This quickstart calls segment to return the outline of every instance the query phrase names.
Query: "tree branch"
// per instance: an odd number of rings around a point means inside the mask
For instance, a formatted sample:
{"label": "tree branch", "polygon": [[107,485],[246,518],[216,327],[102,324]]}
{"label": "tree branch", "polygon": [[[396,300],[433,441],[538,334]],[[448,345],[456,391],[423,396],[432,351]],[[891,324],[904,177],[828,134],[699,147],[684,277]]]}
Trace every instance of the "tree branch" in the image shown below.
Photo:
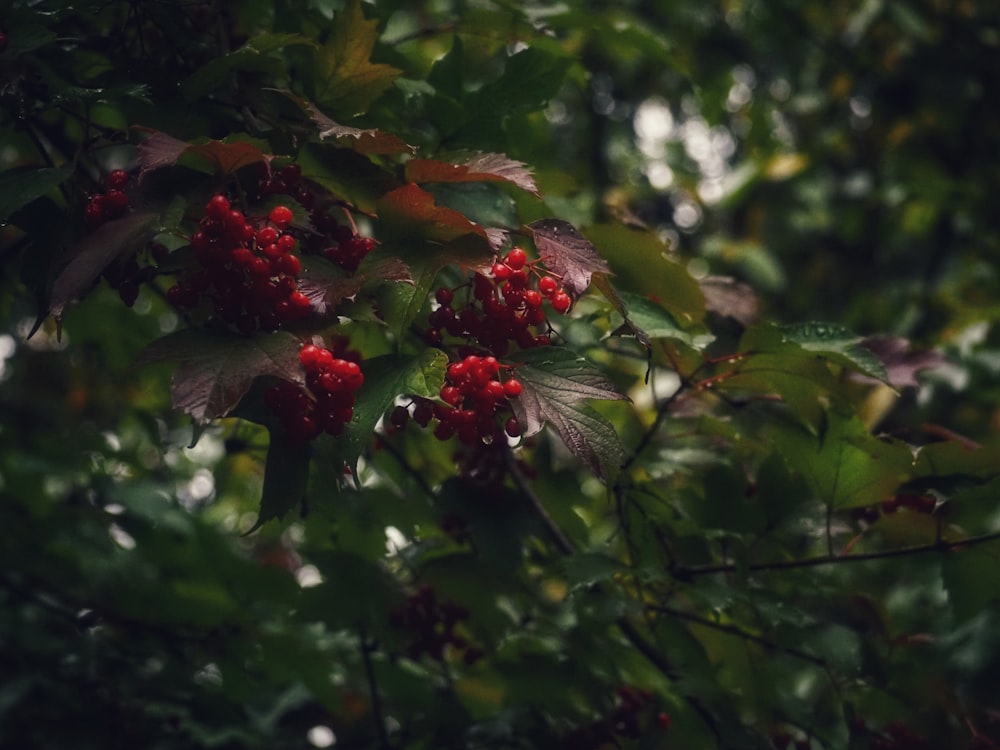
{"label": "tree branch", "polygon": [[798,560],[778,561],[745,565],[730,562],[711,565],[678,568],[676,574],[683,578],[744,570],[759,572],[791,570],[828,565],[833,565],[902,557],[933,552],[948,552],[983,543],[1000,540],[1000,530],[986,534],[950,541],[942,539],[925,545],[915,545],[882,551],[844,555],[826,555]]}

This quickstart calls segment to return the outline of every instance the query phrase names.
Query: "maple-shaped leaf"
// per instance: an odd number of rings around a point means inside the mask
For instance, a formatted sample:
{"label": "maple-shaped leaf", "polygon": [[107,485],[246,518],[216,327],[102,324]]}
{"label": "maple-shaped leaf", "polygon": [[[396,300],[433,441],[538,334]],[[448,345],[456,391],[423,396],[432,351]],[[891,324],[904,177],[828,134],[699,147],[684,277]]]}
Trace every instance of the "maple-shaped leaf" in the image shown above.
{"label": "maple-shaped leaf", "polygon": [[218,172],[225,175],[231,174],[246,166],[261,162],[269,163],[274,157],[264,152],[255,144],[245,141],[226,142],[213,140],[202,144],[191,144],[168,135],[160,131],[151,131],[150,135],[138,147],[139,179],[147,173],[156,169],[176,164],[181,157],[187,154],[193,154],[209,163]]}
{"label": "maple-shaped leaf", "polygon": [[349,116],[361,114],[389,88],[402,71],[385,64],[372,63],[370,59],[378,36],[378,21],[365,19],[359,0],[352,0],[334,19],[333,33],[328,41],[316,54],[316,67],[315,98],[322,104]]}
{"label": "maple-shaped leaf", "polygon": [[286,90],[272,89],[296,103],[317,127],[321,141],[333,140],[340,146],[346,147],[364,155],[381,155],[413,152],[413,148],[397,135],[376,129],[361,129],[343,125],[335,121],[326,115],[313,103]]}
{"label": "maple-shaped leaf", "polygon": [[269,375],[295,382],[305,382],[298,355],[300,341],[291,334],[284,332],[261,334],[252,337],[238,336],[231,333],[194,329],[185,329],[156,340],[140,353],[136,364],[141,365],[170,362],[177,364],[172,379],[171,390],[173,406],[189,414],[199,423],[229,415],[248,392],[255,377]]}
{"label": "maple-shaped leaf", "polygon": [[151,134],[137,146],[140,181],[147,172],[164,167],[174,165],[187,150],[191,144],[160,131],[152,130],[145,130]]}
{"label": "maple-shaped leaf", "polygon": [[117,258],[133,254],[146,244],[157,233],[161,219],[157,213],[135,213],[105,223],[84,238],[72,251],[72,259],[55,280],[50,300],[49,312],[58,320],[62,318],[66,306],[87,291],[108,265]]}
{"label": "maple-shaped leaf", "polygon": [[243,141],[237,141],[229,143],[220,141],[209,141],[211,142],[191,146],[188,152],[198,156],[212,164],[223,175],[233,174],[243,167],[262,162],[269,163],[273,157],[265,153],[254,144]]}
{"label": "maple-shaped leaf", "polygon": [[[886,337],[872,337],[861,340],[858,345],[874,354],[885,367],[887,382],[897,389],[920,386],[915,374],[922,371],[939,367],[947,363],[947,358],[936,350],[912,350],[908,340],[901,337],[884,336]],[[857,374],[854,379],[865,379],[863,375]],[[875,382],[870,377],[868,382]]]}
{"label": "maple-shaped leaf", "polygon": [[408,183],[385,194],[376,203],[377,212],[387,233],[392,236],[423,239],[443,243],[454,241],[469,235],[481,238],[485,243],[489,243],[489,237],[482,226],[472,221],[460,211],[436,204],[433,195],[414,184]]}
{"label": "maple-shaped leaf", "polygon": [[408,266],[400,258],[378,254],[369,254],[361,263],[355,273],[349,273],[337,265],[322,258],[311,256],[304,257],[302,270],[298,280],[298,290],[309,298],[316,313],[322,316],[344,300],[354,297],[367,286],[385,281],[404,282],[413,282]]}
{"label": "maple-shaped leaf", "polygon": [[610,268],[591,242],[577,231],[573,225],[561,219],[545,219],[536,221],[529,225],[541,260],[549,270],[561,277],[562,286],[574,297],[579,297],[589,287],[593,273],[611,274]]}
{"label": "maple-shaped leaf", "polygon": [[556,347],[546,348],[520,353],[516,374],[523,387],[522,394],[509,400],[524,436],[530,436],[540,431],[546,423],[552,426],[570,451],[600,477],[608,478],[620,466],[624,452],[613,426],[602,416],[586,403],[586,399],[627,400],[598,369],[569,350]]}
{"label": "maple-shaped leaf", "polygon": [[496,181],[510,183],[539,197],[539,192],[530,171],[524,163],[511,159],[503,154],[476,152],[451,162],[426,159],[413,159],[405,165],[405,176],[408,181],[416,183],[450,183]]}

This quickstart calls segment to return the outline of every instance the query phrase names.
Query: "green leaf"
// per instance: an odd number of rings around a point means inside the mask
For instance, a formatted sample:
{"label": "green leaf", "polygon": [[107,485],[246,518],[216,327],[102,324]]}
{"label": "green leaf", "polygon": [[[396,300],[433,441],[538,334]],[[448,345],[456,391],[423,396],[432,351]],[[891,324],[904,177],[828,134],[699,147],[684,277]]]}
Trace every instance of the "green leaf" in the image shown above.
{"label": "green leaf", "polygon": [[679,341],[701,352],[716,339],[713,334],[705,332],[694,332],[682,329],[671,314],[659,304],[644,296],[629,292],[618,292],[618,297],[623,301],[628,324],[643,333],[649,339],[673,339]]}
{"label": "green leaf", "polygon": [[843,415],[836,411],[828,411],[825,431],[818,437],[793,424],[775,424],[771,438],[791,470],[802,474],[812,490],[822,501],[835,509],[869,506],[880,502],[889,496],[910,477],[913,460],[909,446],[897,441],[873,437],[857,417]]}
{"label": "green leaf", "polygon": [[50,192],[65,181],[73,172],[72,165],[64,165],[63,167],[28,170],[11,170],[0,173],[0,223],[4,222],[15,212],[32,201]]}
{"label": "green leaf", "polygon": [[414,149],[394,134],[376,129],[360,129],[342,125],[327,116],[313,103],[286,90],[276,89],[274,90],[296,103],[318,128],[320,141],[332,140],[339,146],[351,149],[363,155],[386,154],[395,154],[409,152]]}
{"label": "green leaf", "polygon": [[606,555],[589,552],[580,552],[567,557],[560,562],[567,578],[567,584],[572,588],[588,585],[613,578],[616,574],[627,571],[629,569],[619,561]]}
{"label": "green leaf", "polygon": [[516,373],[523,386],[522,394],[510,402],[525,437],[535,434],[547,423],[552,426],[570,451],[600,477],[607,478],[615,474],[624,457],[624,450],[611,423],[585,403],[586,399],[620,400],[628,398],[617,391],[608,379],[589,363],[568,350],[553,346],[520,353]]}
{"label": "green leaf", "polygon": [[684,327],[703,320],[705,313],[705,298],[700,286],[682,265],[668,258],[669,247],[651,232],[636,230],[621,225],[599,224],[586,228],[585,233],[599,250],[613,272],[621,288],[631,290],[648,297],[662,306]]}
{"label": "green leaf", "polygon": [[150,344],[138,357],[137,364],[142,365],[169,362],[176,364],[171,386],[173,406],[184,411],[200,422],[228,415],[248,392],[255,377],[269,375],[295,382],[304,383],[304,375],[298,358],[299,340],[290,333],[280,332],[247,337],[231,333],[194,329],[185,329],[166,336]]}
{"label": "green leaf", "polygon": [[336,14],[332,33],[328,42],[316,52],[316,66],[315,99],[321,105],[348,116],[364,113],[392,84],[401,71],[389,65],[372,63],[370,57],[378,37],[378,20],[365,20],[359,0],[351,0],[346,8]]}
{"label": "green leaf", "polygon": [[282,34],[263,33],[248,40],[243,47],[211,61],[192,74],[180,84],[180,93],[189,101],[194,101],[203,97],[216,88],[230,82],[232,71],[257,71],[281,74],[286,67],[280,54],[287,47],[294,45],[316,47],[315,41],[299,34],[286,33]]}
{"label": "green leaf", "polygon": [[821,359],[797,350],[786,351],[779,353],[762,352],[749,354],[731,362],[728,374],[714,385],[717,390],[740,397],[780,397],[809,430],[815,433],[821,429],[829,398],[838,389],[838,381]]}
{"label": "green leaf", "polygon": [[308,482],[311,451],[308,445],[290,443],[282,438],[280,431],[272,431],[265,463],[262,493],[258,517],[253,526],[246,534],[252,533],[270,520],[282,518],[289,510],[305,501]]}
{"label": "green leaf", "polygon": [[794,325],[777,326],[782,342],[795,344],[807,351],[819,353],[858,372],[888,383],[888,375],[882,362],[871,350],[859,345],[863,339],[844,326],[820,322],[808,322]]}
{"label": "green leaf", "polygon": [[448,358],[442,351],[434,349],[426,349],[414,357],[400,357],[388,355],[367,360],[364,364],[365,383],[357,393],[353,420],[345,426],[344,433],[326,446],[318,447],[338,465],[346,464],[356,469],[357,460],[373,439],[376,425],[398,396],[409,395],[430,398],[436,397],[444,381]]}

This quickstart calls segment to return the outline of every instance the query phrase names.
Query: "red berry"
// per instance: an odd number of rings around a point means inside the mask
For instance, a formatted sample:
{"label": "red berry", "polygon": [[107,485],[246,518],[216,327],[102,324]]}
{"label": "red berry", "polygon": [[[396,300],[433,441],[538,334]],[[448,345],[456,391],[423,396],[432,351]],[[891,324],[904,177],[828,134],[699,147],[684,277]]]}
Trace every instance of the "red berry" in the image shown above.
{"label": "red berry", "polygon": [[540,278],[538,285],[538,291],[545,296],[549,297],[557,291],[559,284],[554,278],[547,276]]}
{"label": "red berry", "polygon": [[523,390],[523,387],[520,381],[512,378],[503,383],[504,394],[509,398],[514,398],[520,396]]}
{"label": "red berry", "polygon": [[437,289],[435,293],[435,300],[443,306],[450,306],[455,296],[451,290],[442,286],[441,288]]}
{"label": "red berry", "polygon": [[404,406],[398,405],[393,410],[390,417],[390,423],[397,428],[401,428],[405,426],[410,417],[408,409]]}
{"label": "red berry", "polygon": [[126,194],[119,189],[112,189],[107,191],[104,200],[105,212],[109,217],[116,218],[122,215],[127,209],[129,205],[129,200]]}
{"label": "red berry", "polygon": [[512,417],[507,420],[504,428],[507,435],[513,438],[519,437],[523,432],[520,425],[516,418]]}
{"label": "red berry", "polygon": [[279,234],[278,230],[270,226],[265,226],[258,230],[255,235],[255,239],[258,247],[265,247],[278,242]]}
{"label": "red berry", "polygon": [[104,222],[105,218],[104,201],[99,201],[95,198],[90,201],[84,208],[84,221],[89,228],[95,228]]}
{"label": "red berry", "polygon": [[284,182],[286,186],[296,186],[299,182],[301,178],[301,168],[295,163],[287,165],[279,171],[278,175],[280,180]]}
{"label": "red berry", "polygon": [[527,261],[527,256],[525,251],[521,248],[515,246],[507,255],[504,262],[513,270],[518,270],[523,268]]}
{"label": "red berry", "polygon": [[110,190],[123,190],[126,186],[129,180],[129,175],[125,170],[117,169],[110,172],[107,176],[105,181],[106,187]]}
{"label": "red berry", "polygon": [[282,234],[277,241],[277,246],[279,251],[285,255],[294,251],[296,243],[294,236],[287,234]]}
{"label": "red berry", "polygon": [[284,273],[293,276],[297,276],[301,270],[301,261],[296,255],[285,254],[287,255],[282,255],[278,261],[280,270]]}
{"label": "red berry", "polygon": [[491,273],[494,278],[501,281],[508,279],[511,274],[511,269],[506,265],[502,263],[497,263],[492,266]]}
{"label": "red berry", "polygon": [[571,299],[567,293],[563,291],[558,291],[552,295],[551,301],[553,308],[559,313],[564,313],[568,311],[572,303]]}
{"label": "red berry", "polygon": [[525,305],[531,309],[537,309],[541,306],[543,298],[539,292],[535,290],[529,289],[524,292],[523,297]]}
{"label": "red berry", "polygon": [[274,225],[280,229],[284,229],[286,227],[292,222],[293,216],[291,209],[286,206],[277,206],[270,211],[269,219]]}
{"label": "red berry", "polygon": [[205,210],[206,217],[220,221],[224,221],[230,210],[230,204],[227,197],[221,194],[216,194],[209,200]]}

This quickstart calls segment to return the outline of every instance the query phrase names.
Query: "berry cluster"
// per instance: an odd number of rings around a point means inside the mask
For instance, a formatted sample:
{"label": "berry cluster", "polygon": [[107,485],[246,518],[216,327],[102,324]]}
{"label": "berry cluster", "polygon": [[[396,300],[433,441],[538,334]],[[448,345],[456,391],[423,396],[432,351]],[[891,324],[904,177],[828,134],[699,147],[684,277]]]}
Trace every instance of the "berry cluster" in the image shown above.
{"label": "berry cluster", "polygon": [[303,182],[300,167],[296,164],[289,164],[271,175],[262,174],[258,184],[258,193],[261,198],[271,195],[286,195],[291,197],[310,213],[310,220],[315,231],[303,239],[304,252],[321,255],[351,272],[355,271],[363,258],[375,248],[375,240],[357,234],[352,228],[342,225],[322,206],[316,194]]}
{"label": "berry cluster", "polygon": [[359,364],[360,356],[356,351],[348,350],[346,339],[336,339],[331,350],[308,343],[300,349],[299,360],[305,372],[306,389],[295,383],[282,380],[265,392],[265,404],[279,417],[286,439],[294,443],[305,443],[315,438],[322,432],[332,435],[341,435],[346,423],[352,419],[356,392],[365,380]]}
{"label": "berry cluster", "polygon": [[540,270],[535,263],[529,263],[523,248],[513,247],[504,258],[493,264],[489,274],[476,273],[471,282],[471,299],[459,311],[454,308],[455,291],[446,287],[439,288],[434,295],[439,306],[431,313],[426,338],[430,344],[441,344],[445,333],[488,350],[497,356],[504,356],[509,350],[512,342],[522,349],[550,345],[548,326],[543,304],[547,299],[557,314],[569,311],[572,300],[556,279]]}
{"label": "berry cluster", "polygon": [[241,332],[274,331],[284,324],[305,319],[312,314],[311,300],[297,289],[297,277],[301,270],[301,260],[294,253],[297,243],[293,235],[287,231],[294,215],[287,206],[276,206],[256,229],[242,212],[232,207],[225,195],[216,194],[207,203],[204,215],[190,241],[199,268],[188,273],[166,292],[170,302],[180,308],[195,308],[204,297],[211,301],[215,315]]}
{"label": "berry cluster", "polygon": [[470,666],[483,657],[482,650],[470,645],[467,639],[454,631],[459,623],[468,619],[469,613],[464,607],[449,601],[439,601],[433,588],[425,584],[419,591],[407,598],[405,604],[389,613],[392,625],[410,632],[411,640],[407,648],[407,656],[415,660],[424,655],[438,661],[444,661],[447,647],[457,651],[463,651],[462,660]]}
{"label": "berry cluster", "polygon": [[568,749],[618,747],[623,746],[623,740],[637,741],[653,732],[662,732],[670,728],[672,721],[668,713],[656,711],[654,697],[650,691],[625,684],[617,690],[615,706],[609,715],[605,716],[589,725],[578,729],[564,739],[562,746]]}
{"label": "berry cluster", "polygon": [[129,175],[125,170],[117,169],[109,172],[105,179],[104,192],[96,194],[91,196],[84,208],[84,221],[89,230],[94,230],[106,222],[123,216],[130,206],[129,198],[124,191],[129,181]]}

